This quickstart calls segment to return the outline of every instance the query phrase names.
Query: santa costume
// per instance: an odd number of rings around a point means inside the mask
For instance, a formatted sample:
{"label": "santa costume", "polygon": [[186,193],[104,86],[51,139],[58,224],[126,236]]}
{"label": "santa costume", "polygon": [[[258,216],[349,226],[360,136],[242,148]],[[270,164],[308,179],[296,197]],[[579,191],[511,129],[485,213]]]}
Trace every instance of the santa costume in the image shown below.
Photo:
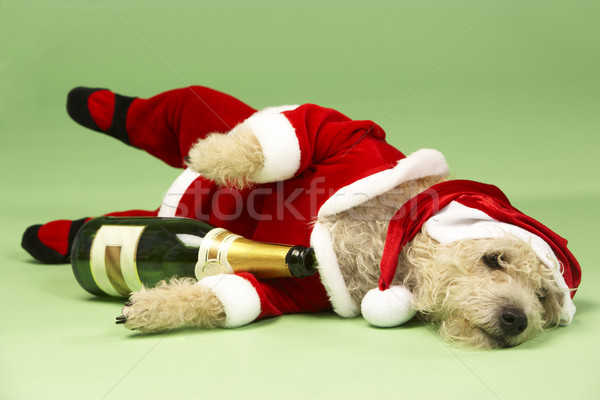
{"label": "santa costume", "polygon": [[[538,222],[514,209],[497,188],[468,181],[449,181],[433,188],[447,197],[426,195],[409,201],[400,210],[390,225],[381,268],[382,273],[379,287],[368,293],[361,306],[352,299],[340,271],[329,231],[315,219],[340,213],[388,191],[406,181],[431,176],[447,176],[448,167],[443,155],[436,150],[422,149],[407,156],[386,142],[384,130],[372,121],[355,121],[334,110],[311,104],[267,108],[259,111],[226,94],[208,88],[196,86],[169,91],[147,99],[122,96],[105,89],[75,88],[69,94],[66,108],[73,119],[86,127],[112,136],[131,146],[144,150],[175,168],[185,168],[184,160],[195,142],[214,132],[226,134],[241,128],[252,131],[260,143],[265,161],[253,187],[240,190],[222,187],[186,168],[170,187],[157,211],[134,210],[106,215],[183,217],[197,219],[257,241],[312,246],[318,259],[318,274],[304,279],[287,278],[258,280],[248,272],[203,278],[199,283],[211,288],[224,305],[227,327],[237,327],[261,318],[289,313],[322,311],[331,308],[342,317],[353,317],[362,314],[370,322],[379,326],[394,326],[410,318],[410,292],[391,286],[397,257],[403,246],[424,226],[433,237],[442,242],[496,236],[508,230],[538,244],[534,248],[542,260],[553,264],[560,287],[573,290],[565,295],[562,323],[569,324],[575,311],[571,298],[580,281],[580,267],[566,246],[566,241]],[[30,227],[24,234],[23,247],[39,260],[46,262],[67,262],[74,235],[86,219],[75,221],[62,220]]]}

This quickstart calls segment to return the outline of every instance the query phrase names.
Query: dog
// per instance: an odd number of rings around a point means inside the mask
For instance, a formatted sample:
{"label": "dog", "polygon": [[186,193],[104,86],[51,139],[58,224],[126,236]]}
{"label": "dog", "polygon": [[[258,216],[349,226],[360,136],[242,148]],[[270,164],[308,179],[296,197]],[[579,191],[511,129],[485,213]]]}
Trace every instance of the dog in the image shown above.
{"label": "dog", "polygon": [[[146,215],[189,217],[204,220],[259,241],[312,245],[316,251],[319,273],[314,279],[259,280],[249,274],[219,275],[205,278],[175,277],[131,294],[116,322],[139,332],[160,332],[182,327],[215,328],[240,326],[261,318],[296,312],[316,312],[331,308],[342,317],[362,316],[374,326],[394,327],[415,317],[438,327],[441,338],[451,343],[475,348],[501,348],[519,345],[545,330],[570,323],[576,310],[571,299],[580,281],[580,266],[567,248],[565,240],[540,223],[516,210],[498,188],[477,182],[447,179],[447,164],[442,154],[427,148],[406,156],[388,144],[382,129],[371,121],[353,121],[337,111],[312,104],[268,108],[259,111],[224,93],[197,86],[166,92],[148,99],[126,97],[104,89],[76,88],[68,95],[67,110],[76,122],[146,151],[175,167],[186,167],[163,200],[160,210]],[[29,230],[23,246],[35,256],[34,248],[48,247],[50,232],[62,232],[62,242],[69,241],[64,232],[76,230],[83,222],[52,230],[51,223]]]}

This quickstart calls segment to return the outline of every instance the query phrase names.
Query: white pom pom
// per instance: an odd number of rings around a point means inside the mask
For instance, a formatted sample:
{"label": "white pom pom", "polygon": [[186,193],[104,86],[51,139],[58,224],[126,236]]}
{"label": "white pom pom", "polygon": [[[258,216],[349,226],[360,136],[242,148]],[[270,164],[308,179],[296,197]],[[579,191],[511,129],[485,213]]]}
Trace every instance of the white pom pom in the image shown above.
{"label": "white pom pom", "polygon": [[400,325],[408,321],[414,316],[415,312],[412,308],[412,304],[413,294],[403,286],[395,285],[386,290],[382,291],[377,288],[370,290],[364,297],[361,303],[361,311],[363,318],[373,325],[379,327],[392,327]]}

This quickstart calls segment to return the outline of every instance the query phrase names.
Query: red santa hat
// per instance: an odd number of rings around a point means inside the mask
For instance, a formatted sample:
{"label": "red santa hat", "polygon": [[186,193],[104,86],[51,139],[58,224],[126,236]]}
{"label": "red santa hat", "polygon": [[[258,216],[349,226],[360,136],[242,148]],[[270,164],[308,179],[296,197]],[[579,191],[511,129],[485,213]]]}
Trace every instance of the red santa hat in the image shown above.
{"label": "red santa hat", "polygon": [[378,288],[369,291],[362,301],[361,310],[363,317],[373,325],[383,327],[396,326],[410,319],[415,314],[411,307],[412,294],[402,286],[391,285],[396,272],[398,257],[404,246],[415,237],[424,225],[429,235],[440,242],[445,243],[466,239],[475,239],[497,237],[509,234],[514,235],[529,242],[540,260],[550,267],[555,273],[555,278],[559,286],[565,290],[560,324],[566,325],[570,323],[576,310],[572,299],[581,279],[581,271],[579,263],[568,249],[566,240],[536,220],[524,214],[512,206],[504,194],[495,186],[464,180],[456,180],[437,184],[416,196],[403,205],[390,221],[383,255],[380,266],[381,272]]}

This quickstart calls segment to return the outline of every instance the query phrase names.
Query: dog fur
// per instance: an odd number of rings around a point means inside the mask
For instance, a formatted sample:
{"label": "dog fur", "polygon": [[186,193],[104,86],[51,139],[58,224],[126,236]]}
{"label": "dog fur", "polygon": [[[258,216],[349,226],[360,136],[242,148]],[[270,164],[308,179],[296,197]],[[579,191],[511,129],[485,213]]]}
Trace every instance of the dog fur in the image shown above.
{"label": "dog fur", "polygon": [[[540,332],[558,326],[564,293],[558,286],[549,267],[540,261],[529,244],[515,237],[492,239],[465,240],[448,244],[439,244],[422,230],[403,250],[399,257],[395,283],[404,285],[414,296],[414,307],[418,318],[437,325],[442,338],[452,343],[473,347],[486,348],[512,347],[530,339]],[[406,182],[383,194],[347,211],[319,220],[330,232],[343,277],[353,299],[359,304],[368,290],[377,286],[380,273],[379,267],[390,217],[410,198],[444,179],[441,177],[430,177]],[[157,332],[180,327],[216,328],[224,326],[225,314],[223,306],[211,291],[190,278],[164,281],[154,288],[146,288],[132,294],[130,300],[123,309],[124,327],[144,332]],[[264,159],[259,142],[251,132],[235,129],[229,135],[215,134],[197,142],[190,153],[189,167],[221,185],[239,188],[251,186],[255,175],[263,165]],[[507,328],[513,318],[525,318],[518,328]]]}

